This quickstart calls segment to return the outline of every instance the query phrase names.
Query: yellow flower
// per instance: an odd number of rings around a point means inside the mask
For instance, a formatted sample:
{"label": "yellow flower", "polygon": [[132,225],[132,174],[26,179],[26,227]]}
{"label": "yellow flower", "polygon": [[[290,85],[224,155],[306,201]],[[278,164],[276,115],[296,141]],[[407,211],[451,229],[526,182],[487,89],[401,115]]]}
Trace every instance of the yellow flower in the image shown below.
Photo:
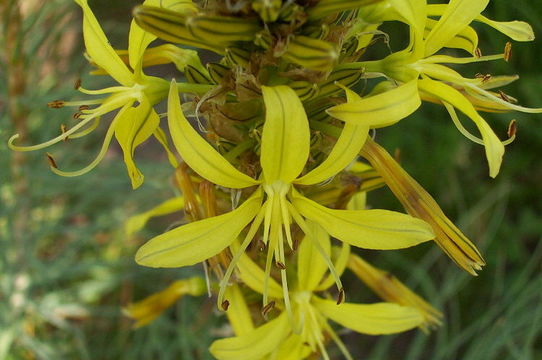
{"label": "yellow flower", "polygon": [[[101,27],[88,5],[87,0],[76,0],[83,10],[83,32],[86,49],[90,60],[117,81],[120,85],[97,90],[88,90],[78,86],[78,90],[89,95],[110,95],[93,100],[69,102],[57,101],[50,103],[50,107],[75,106],[80,108],[76,116],[80,122],[55,138],[38,145],[28,146],[17,146],[13,144],[19,135],[12,136],[9,141],[10,148],[19,151],[31,151],[44,148],[63,140],[79,138],[93,131],[98,125],[101,116],[120,108],[109,127],[99,154],[89,165],[77,171],[60,171],[53,162],[51,170],[61,176],[76,176],[84,174],[97,166],[106,153],[113,136],[117,139],[124,153],[124,159],[134,189],[143,183],[143,176],[135,164],[133,158],[135,148],[154,134],[161,143],[166,146],[165,136],[159,127],[159,116],[152,107],[166,96],[169,85],[167,81],[160,78],[145,75],[142,71],[142,59],[146,48],[156,37],[145,32],[133,22],[130,30],[128,54],[130,68],[124,63],[110,44]],[[205,93],[210,87],[206,85],[188,84],[178,84],[178,90],[184,92]],[[157,0],[147,0],[155,3]]]}
{"label": "yellow flower", "polygon": [[[293,318],[289,321],[287,311],[282,311],[272,320],[254,329],[249,315],[242,297],[235,286],[228,290],[232,309],[236,307],[234,312],[226,314],[234,325],[236,337],[217,340],[210,346],[210,351],[218,360],[251,360],[266,359],[297,360],[304,359],[312,353],[319,352],[324,359],[329,359],[325,345],[327,335],[335,342],[346,359],[352,360],[352,357],[328,321],[330,320],[359,333],[373,335],[390,334],[405,331],[423,325],[426,319],[420,309],[388,302],[369,304],[341,303],[316,295],[317,292],[325,292],[333,282],[327,281],[326,272],[328,267],[321,257],[316,254],[313,243],[317,241],[327,256],[331,256],[331,243],[327,232],[316,223],[308,221],[313,239],[303,238],[299,248],[297,262],[297,275],[294,281],[294,286],[290,292]],[[240,279],[251,288],[261,294],[265,291],[263,285],[266,274],[247,256],[242,254],[239,264]],[[268,281],[270,292],[277,301],[284,300],[279,284],[272,279]],[[343,262],[341,273],[344,268],[344,259],[348,260],[349,249],[347,244],[337,260],[337,268],[342,267],[338,263]],[[277,302],[276,307],[282,310],[283,302]]]}
{"label": "yellow flower", "polygon": [[[468,25],[473,21],[479,21],[489,25],[518,41],[532,41],[534,37],[531,27],[526,23],[517,21],[509,22],[495,22],[480,15],[490,0],[452,0],[446,5],[427,5],[425,0],[388,0],[386,4],[376,5],[386,7],[388,11],[381,11],[382,20],[398,20],[407,23],[411,29],[411,43],[405,50],[394,53],[382,60],[356,63],[367,72],[380,73],[404,84],[398,87],[396,92],[403,87],[409,86],[416,87],[425,99],[429,97],[443,104],[462,133],[472,140],[485,146],[490,176],[494,177],[498,174],[504,152],[504,146],[511,141],[501,142],[487,123],[477,112],[475,106],[483,105],[483,107],[500,111],[504,109],[528,112],[542,112],[542,109],[530,109],[516,105],[488,89],[506,84],[510,77],[506,80],[502,78],[489,82],[487,77],[465,78],[455,71],[442,64],[463,64],[501,59],[508,60],[508,53],[482,57],[477,47],[478,41],[477,33]],[[481,139],[469,133],[462,126],[454,110],[457,109],[469,117],[477,127],[481,135]],[[353,111],[357,107],[349,102],[331,109],[337,118],[348,122],[348,116],[354,116]],[[474,56],[458,58],[446,55],[435,55],[444,47],[465,49]],[[428,16],[440,16],[438,22],[426,17]],[[483,100],[471,103],[472,97]],[[358,111],[363,111],[364,107],[359,103]],[[364,104],[370,102],[372,98],[367,98]]]}
{"label": "yellow flower", "polygon": [[199,296],[203,295],[206,291],[205,281],[197,276],[189,279],[179,280],[175,281],[165,289],[135,303],[132,303],[123,308],[123,314],[137,321],[133,327],[138,328],[147,325],[159,316],[165,310],[171,306],[184,295]]}
{"label": "yellow flower", "polygon": [[[356,156],[368,133],[368,126],[346,124],[334,147],[325,161],[304,175],[300,177],[309,156],[310,131],[308,122],[303,106],[293,90],[285,86],[262,87],[263,96],[266,112],[261,142],[260,157],[262,172],[257,181],[236,169],[194,130],[182,113],[175,82],[172,81],[168,103],[168,121],[174,144],[182,157],[191,168],[208,181],[227,188],[238,189],[257,187],[250,197],[236,209],[228,213],[188,224],[167,232],[152,239],[140,248],[135,258],[139,264],[152,267],[176,267],[192,265],[214,256],[230,245],[247,225],[251,224],[244,240],[235,255],[221,283],[218,303],[222,303],[225,288],[238,260],[255,236],[260,226],[263,225],[263,242],[267,247],[263,302],[267,304],[267,285],[273,259],[280,270],[285,301],[289,308],[284,241],[293,249],[290,226],[294,221],[311,240],[307,219],[316,222],[331,235],[344,242],[362,248],[387,250],[409,247],[434,238],[433,232],[425,222],[403,214],[384,210],[336,210],[325,207],[303,196],[301,186],[317,184],[333,176],[345,168]],[[343,288],[331,262],[318,243],[313,243],[333,274],[338,287]]]}

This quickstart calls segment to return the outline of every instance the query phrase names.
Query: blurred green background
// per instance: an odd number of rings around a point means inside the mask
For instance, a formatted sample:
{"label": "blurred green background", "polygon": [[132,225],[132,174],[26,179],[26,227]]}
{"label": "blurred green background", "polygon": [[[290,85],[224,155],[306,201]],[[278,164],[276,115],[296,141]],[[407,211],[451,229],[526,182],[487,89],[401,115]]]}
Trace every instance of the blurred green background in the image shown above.
{"label": "blurred green background", "polygon": [[[149,326],[133,331],[131,321],[121,315],[121,307],[166,287],[173,280],[202,272],[200,268],[157,270],[138,267],[132,256],[145,239],[164,230],[175,218],[154,219],[139,235],[127,237],[122,226],[129,216],[148,209],[175,194],[169,180],[170,171],[164,155],[150,143],[138,150],[137,160],[146,178],[143,187],[132,192],[118,147],[114,144],[106,159],[91,173],[79,178],[61,178],[49,172],[44,151],[19,154],[9,151],[5,144],[12,133],[23,132],[26,143],[39,143],[57,135],[61,124],[70,125],[72,113],[67,109],[48,109],[47,101],[78,98],[71,85],[81,76],[85,87],[96,88],[104,79],[90,77],[83,55],[80,11],[70,0],[1,0],[0,101],[0,359],[210,359],[207,349],[212,340],[226,331],[223,318],[215,311],[212,299],[186,297]],[[488,177],[483,149],[462,137],[440,106],[424,104],[420,112],[394,126],[378,132],[377,138],[390,152],[400,148],[402,164],[434,196],[451,219],[481,248],[488,264],[476,279],[458,269],[436,246],[430,244],[399,252],[362,252],[382,268],[388,269],[445,313],[444,326],[426,336],[418,330],[397,336],[375,337],[342,334],[356,359],[542,359],[542,169],[539,158],[542,154],[542,116],[516,113],[485,116],[503,139],[509,119],[518,119],[518,139],[508,147],[502,170],[496,181]],[[461,73],[521,74],[521,79],[505,90],[529,107],[542,106],[542,41],[514,44],[512,61],[462,67]],[[89,2],[116,47],[125,47],[131,8],[139,2],[95,0]],[[522,19],[533,25],[536,35],[542,39],[542,3],[528,0],[493,0],[485,13],[496,20]],[[74,169],[90,162],[102,139],[99,132],[85,138],[61,143],[49,149],[63,168]],[[476,23],[481,37],[481,48],[485,54],[500,51],[507,40],[497,32]],[[402,210],[389,191],[382,189],[368,195],[371,206]],[[352,280],[347,293],[352,300],[371,301],[376,299]]]}

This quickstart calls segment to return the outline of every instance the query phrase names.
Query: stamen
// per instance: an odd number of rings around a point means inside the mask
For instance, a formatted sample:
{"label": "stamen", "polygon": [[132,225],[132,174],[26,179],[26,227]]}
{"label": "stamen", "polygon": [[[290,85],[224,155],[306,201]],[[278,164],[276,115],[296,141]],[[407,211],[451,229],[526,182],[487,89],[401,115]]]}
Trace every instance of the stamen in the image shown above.
{"label": "stamen", "polygon": [[58,168],[57,164],[55,160],[51,154],[50,153],[46,153],[47,158],[50,166],[53,168]]}
{"label": "stamen", "polygon": [[286,237],[288,244],[293,251],[294,247],[291,234],[291,227],[288,209],[286,203],[287,200],[283,197],[285,196],[280,196],[279,199],[281,212],[284,231],[286,235]]}
{"label": "stamen", "polygon": [[[61,124],[60,127],[61,133],[64,134],[66,132],[67,128],[65,124]],[[69,138],[70,137],[66,137],[63,141],[67,141]]]}
{"label": "stamen", "polygon": [[81,112],[77,112],[73,114],[72,117],[74,119],[79,119],[83,114]]}
{"label": "stamen", "polygon": [[289,210],[293,217],[295,222],[299,225],[306,236],[306,239],[309,239],[316,248],[326,263],[335,282],[338,290],[343,289],[342,283],[338,274],[329,256],[327,255],[319,242],[314,240],[314,236],[304,220],[291,203],[287,202]]}
{"label": "stamen", "polygon": [[274,302],[276,301],[272,301],[270,302],[262,308],[261,312],[263,317],[266,319],[269,312],[273,309],[274,309],[276,303]]}
{"label": "stamen", "polygon": [[30,151],[39,150],[45,148],[65,139],[67,137],[71,135],[76,132],[92,120],[95,116],[90,116],[84,119],[69,130],[62,134],[50,140],[40,144],[28,146],[18,146],[13,144],[14,141],[19,138],[20,135],[18,134],[13,135],[8,141],[8,146],[11,150],[18,151]]}
{"label": "stamen", "polygon": [[88,110],[90,108],[89,105],[82,105],[79,107],[79,111],[81,112],[85,110]]}
{"label": "stamen", "polygon": [[339,289],[339,293],[337,299],[337,305],[338,305],[342,304],[345,300],[345,293],[344,288],[340,288],[342,289]]}
{"label": "stamen", "polygon": [[507,42],[505,45],[504,52],[504,60],[508,63],[512,55],[512,44],[511,42]]}
{"label": "stamen", "polygon": [[79,90],[79,89],[81,86],[82,81],[81,80],[79,77],[75,82],[74,84],[74,88],[75,90]]}
{"label": "stamen", "polygon": [[91,125],[85,129],[80,131],[81,132],[77,132],[70,135],[70,139],[74,139],[83,137],[87,135],[93,131],[97,128],[100,122],[100,117],[96,117]]}
{"label": "stamen", "polygon": [[224,300],[221,304],[223,310],[226,311],[228,310],[230,303],[228,300]]}
{"label": "stamen", "polygon": [[477,47],[474,52],[474,55],[478,58],[482,57],[482,53],[481,49]]}
{"label": "stamen", "polygon": [[516,121],[514,118],[509,124],[507,133],[509,138],[515,138],[516,136],[517,130],[517,126]]}
{"label": "stamen", "polygon": [[326,322],[324,320],[323,325],[323,326],[332,339],[335,343],[345,358],[347,360],[353,360],[352,356],[349,352],[347,348],[340,338],[335,332],[331,326]]}
{"label": "stamen", "polygon": [[217,300],[220,307],[222,304],[226,287],[240,257],[243,254],[253,238],[256,232],[259,228],[263,220],[265,210],[264,212],[265,203],[256,216],[251,225],[247,234],[240,247],[234,255],[228,267],[224,276],[220,282],[219,287],[219,292]]}
{"label": "stamen", "polygon": [[[113,121],[108,129],[103,143],[100,151],[94,160],[90,164],[83,168],[79,170],[75,171],[64,171],[54,168],[50,168],[55,174],[66,177],[73,177],[82,175],[90,171],[96,167],[106,155],[108,149],[115,131],[116,124],[120,116],[117,116]],[[86,123],[86,119],[79,124],[77,125]],[[66,132],[65,134],[69,134],[72,129]]]}
{"label": "stamen", "polygon": [[57,100],[47,103],[47,106],[50,108],[61,108],[65,106],[65,101],[60,100]]}
{"label": "stamen", "polygon": [[285,264],[279,261],[275,261],[277,262],[275,263],[277,267],[281,270],[286,270],[286,268]]}
{"label": "stamen", "polygon": [[121,92],[129,89],[129,88],[122,86],[113,86],[115,87],[110,87],[102,89],[96,90],[91,90],[80,87],[77,89],[81,92],[90,95],[98,95]]}

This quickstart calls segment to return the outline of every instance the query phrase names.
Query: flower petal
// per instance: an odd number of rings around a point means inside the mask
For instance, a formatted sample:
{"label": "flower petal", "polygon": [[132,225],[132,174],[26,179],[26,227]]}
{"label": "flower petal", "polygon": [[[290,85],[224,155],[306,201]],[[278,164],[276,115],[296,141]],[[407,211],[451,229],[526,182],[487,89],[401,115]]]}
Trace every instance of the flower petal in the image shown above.
{"label": "flower petal", "polygon": [[262,90],[266,113],[261,143],[261,164],[266,182],[270,183],[279,180],[289,184],[301,173],[309,156],[310,138],[310,130],[306,114],[302,104],[294,90],[286,86],[280,86],[272,87],[262,86]]}
{"label": "flower petal", "polygon": [[259,191],[257,196],[253,196],[245,201],[240,207],[228,213],[187,224],[169,231],[152,239],[142,246],[136,254],[136,262],[141,265],[151,267],[181,267],[196,264],[217,254],[231,244],[243,229],[256,215],[261,205],[261,195]]}
{"label": "flower petal", "polygon": [[135,148],[149,138],[155,131],[158,127],[160,121],[158,115],[151,106],[147,98],[145,96],[141,103],[136,107],[129,108],[118,120],[115,130],[115,135],[122,149],[125,163],[131,180],[133,189],[137,188],[143,183],[144,177],[135,164],[133,158]]}
{"label": "flower petal", "polygon": [[330,257],[331,251],[331,245],[329,235],[321,226],[314,222],[308,220],[307,225],[311,228],[311,233],[314,237],[313,241],[307,239],[303,239],[301,242],[298,253],[298,285],[300,290],[305,291],[311,291],[315,289],[321,281],[328,268],[328,266],[312,242],[317,241],[320,243],[322,248],[327,256]]}
{"label": "flower petal", "polygon": [[174,197],[176,198],[169,199],[161,203],[155,207],[143,213],[130,217],[126,222],[124,227],[126,235],[131,235],[143,228],[150,218],[164,215],[179,211],[181,211],[184,207],[184,197]]}
{"label": "flower petal", "polygon": [[75,0],[81,7],[83,11],[83,31],[86,50],[91,58],[98,66],[102,68],[112,77],[121,84],[125,86],[132,86],[134,83],[134,76],[123,62],[110,44],[101,27],[89,6],[87,0]]}
{"label": "flower petal", "polygon": [[279,317],[259,327],[250,333],[240,336],[218,340],[214,342],[209,349],[212,355],[219,360],[259,360],[266,355],[270,353],[278,347],[286,336],[290,335],[290,324],[287,316],[284,311]]}
{"label": "flower petal", "polygon": [[405,214],[384,210],[335,210],[324,207],[296,193],[292,198],[292,203],[303,216],[319,224],[332,236],[351,245],[363,248],[384,250],[410,247],[435,238],[430,226],[425,222]]}
{"label": "flower petal", "polygon": [[450,0],[450,1],[445,11],[435,27],[432,30],[426,39],[425,54],[426,57],[434,54],[444,46],[461,31],[464,29],[485,9],[489,2],[489,0]]}
{"label": "flower petal", "polygon": [[393,89],[380,94],[364,98],[361,98],[350,91],[346,91],[349,99],[345,104],[338,105],[327,110],[328,115],[349,123],[377,128],[393,124],[413,113],[421,104],[416,81],[415,79]]}
{"label": "flower petal", "polygon": [[485,151],[489,166],[489,173],[492,178],[496,177],[499,171],[504,153],[504,146],[487,123],[476,111],[471,103],[457,90],[447,84],[429,79],[423,79],[419,81],[419,89],[439,98],[444,102],[449,103],[469,117],[475,124],[479,130],[485,145]]}
{"label": "flower petal", "polygon": [[188,165],[201,176],[214,183],[229,188],[244,188],[258,184],[257,181],[239,171],[219,154],[210,144],[201,137],[184,116],[180,103],[178,92],[175,80],[173,80],[170,88],[168,100],[168,122],[173,142],[177,150]]}
{"label": "flower petal", "polygon": [[406,331],[421,325],[424,321],[422,314],[416,309],[391,303],[359,304],[344,303],[338,306],[335,301],[322,299],[315,296],[311,302],[323,315],[336,322],[348,328],[360,333],[372,335],[391,334]]}
{"label": "flower petal", "polygon": [[357,125],[346,123],[336,143],[327,158],[318,166],[302,177],[293,182],[301,185],[310,185],[319,183],[336,175],[349,165],[358,155],[359,151],[363,145],[368,134],[369,127],[362,125]]}

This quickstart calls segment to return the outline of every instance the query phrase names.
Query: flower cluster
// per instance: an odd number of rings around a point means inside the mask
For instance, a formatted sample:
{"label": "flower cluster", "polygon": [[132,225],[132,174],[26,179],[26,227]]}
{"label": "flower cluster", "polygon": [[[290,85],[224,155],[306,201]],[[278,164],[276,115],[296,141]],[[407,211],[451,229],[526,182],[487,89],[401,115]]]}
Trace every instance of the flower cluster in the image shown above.
{"label": "flower cluster", "polygon": [[[218,359],[303,359],[318,353],[327,360],[326,344],[332,339],[347,360],[352,358],[330,321],[363,334],[390,334],[418,327],[424,331],[440,323],[441,314],[392,276],[361,259],[350,247],[377,250],[401,249],[432,240],[459,266],[475,276],[485,263],[478,249],[446,216],[433,198],[369,135],[375,129],[390,126],[410,116],[426,101],[444,106],[458,130],[469,139],[484,146],[491,178],[498,175],[506,145],[515,139],[515,122],[510,123],[507,140],[501,141],[479,112],[542,112],[517,105],[514,98],[496,89],[516,80],[517,76],[477,75],[470,79],[457,72],[463,64],[510,59],[512,46],[507,42],[501,54],[482,56],[473,22],[484,23],[516,41],[533,41],[532,27],[522,21],[498,22],[480,15],[490,0],[450,0],[448,4],[427,4],[426,0],[205,0],[148,0],[134,9],[127,50],[113,49],[86,0],[75,0],[83,11],[83,33],[88,58],[96,74],[108,75],[119,84],[95,91],[76,86],[81,93],[98,97],[79,101],[52,101],[50,107],[76,106],[78,123],[47,143],[30,146],[15,145],[16,134],[9,141],[10,148],[20,151],[36,150],[93,133],[103,115],[116,111],[97,158],[80,171],[61,171],[50,153],[51,170],[62,176],[82,175],[100,163],[114,136],[120,145],[133,189],[143,185],[144,177],[134,161],[135,148],[153,136],[162,144],[173,168],[174,180],[182,194],[133,219],[126,225],[129,233],[139,230],[150,217],[183,210],[187,223],[155,237],[142,246],[134,257],[139,264],[150,267],[181,267],[204,263],[210,293],[217,293],[217,307],[225,311],[235,336],[215,341],[209,350]],[[127,308],[126,313],[138,320],[137,327],[147,324],[184,294],[201,295],[205,287],[196,279],[175,281],[169,288]],[[366,59],[370,46],[389,36],[379,28],[391,20],[409,28],[408,46],[379,60]],[[384,301],[373,304],[347,303],[340,275],[348,268]],[[366,210],[365,193],[386,184],[403,205],[408,214],[378,209]],[[145,75],[145,67],[173,63],[181,75],[178,80]],[[473,135],[461,124],[457,110],[471,119],[481,135]],[[163,122],[153,106],[167,99],[167,118]],[[200,50],[215,53],[204,66]],[[373,89],[365,92],[369,78]],[[159,37],[161,45],[152,44]]]}

